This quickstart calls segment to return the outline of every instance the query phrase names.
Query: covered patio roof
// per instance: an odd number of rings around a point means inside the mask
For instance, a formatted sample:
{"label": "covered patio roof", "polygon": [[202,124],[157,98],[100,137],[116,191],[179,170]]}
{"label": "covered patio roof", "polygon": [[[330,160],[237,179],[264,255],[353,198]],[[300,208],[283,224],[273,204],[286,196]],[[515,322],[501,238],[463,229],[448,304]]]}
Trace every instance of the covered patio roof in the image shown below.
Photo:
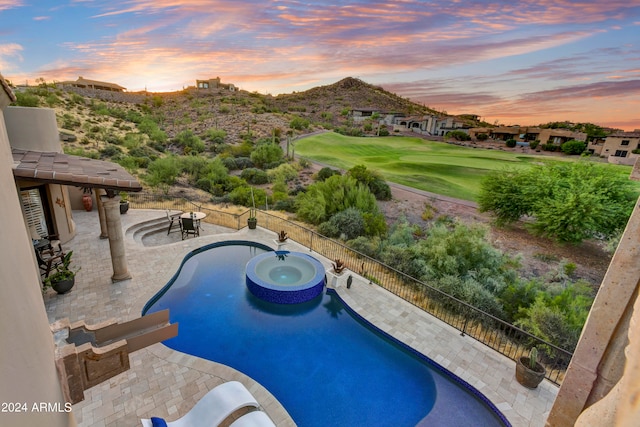
{"label": "covered patio roof", "polygon": [[95,188],[101,188],[107,190],[135,192],[142,190],[142,186],[135,178],[119,165],[114,163],[55,152],[46,152],[30,151],[13,148],[12,152],[13,158],[13,173],[15,178],[57,184]]}

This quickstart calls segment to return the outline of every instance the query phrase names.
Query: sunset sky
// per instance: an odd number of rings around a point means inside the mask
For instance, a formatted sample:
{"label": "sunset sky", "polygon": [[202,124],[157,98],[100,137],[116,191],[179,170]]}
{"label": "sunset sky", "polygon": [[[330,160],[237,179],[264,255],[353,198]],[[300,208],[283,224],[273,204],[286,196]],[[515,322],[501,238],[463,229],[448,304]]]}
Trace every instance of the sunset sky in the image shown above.
{"label": "sunset sky", "polygon": [[37,77],[50,81],[76,80],[78,76],[121,84],[129,91],[148,90],[154,92],[172,91],[195,85],[195,79],[220,78],[245,90],[276,95],[333,83],[345,77],[356,77],[424,105],[453,114],[472,113],[491,123],[533,125],[554,121],[590,122],[631,131],[640,128],[640,0],[475,0],[392,1],[240,0],[0,0],[0,73],[14,84],[34,84]]}

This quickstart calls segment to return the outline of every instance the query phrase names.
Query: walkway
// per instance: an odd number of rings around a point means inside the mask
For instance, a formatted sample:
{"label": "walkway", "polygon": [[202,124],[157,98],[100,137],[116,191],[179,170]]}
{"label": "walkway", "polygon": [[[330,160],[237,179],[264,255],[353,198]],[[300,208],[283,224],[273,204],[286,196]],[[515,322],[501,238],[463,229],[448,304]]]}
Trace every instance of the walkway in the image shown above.
{"label": "walkway", "polygon": [[[68,295],[56,295],[52,290],[43,297],[50,322],[64,318],[74,321],[81,320],[94,324],[110,319],[125,321],[139,317],[143,306],[173,276],[187,252],[205,244],[232,239],[242,239],[259,241],[273,247],[274,233],[261,229],[226,230],[206,223],[201,237],[154,246],[143,246],[130,231],[124,235],[129,268],[133,279],[112,284],[108,241],[99,239],[99,224],[97,212],[73,211],[78,235],[63,247],[74,252],[74,264],[83,267],[77,276],[75,288]],[[517,383],[514,375],[515,363],[427,314],[384,290],[355,276],[351,289],[339,288],[338,293],[357,312],[380,328],[422,352],[478,389],[498,407],[514,426],[543,426],[558,389],[546,380],[535,390],[528,390]],[[138,426],[140,418],[155,416],[173,420],[183,415],[209,390],[223,382],[237,379],[247,386],[277,425],[286,427],[295,425],[285,410],[268,391],[251,379],[229,367],[174,351],[161,344],[156,344],[130,355],[131,369],[85,392],[85,400],[75,405],[73,410],[79,426]],[[124,230],[140,222],[164,216],[164,211],[130,209],[122,218]],[[288,250],[308,250],[289,240]],[[330,267],[330,261],[318,256],[326,267]],[[167,234],[161,233],[155,238],[163,239]]]}

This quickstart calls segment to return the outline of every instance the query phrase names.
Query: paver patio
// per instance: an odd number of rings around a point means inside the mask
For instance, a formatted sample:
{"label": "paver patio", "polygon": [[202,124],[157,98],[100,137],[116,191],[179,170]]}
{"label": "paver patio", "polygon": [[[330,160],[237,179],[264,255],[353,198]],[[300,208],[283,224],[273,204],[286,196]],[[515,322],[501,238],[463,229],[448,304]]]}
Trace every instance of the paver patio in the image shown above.
{"label": "paver patio", "polygon": [[[132,279],[113,284],[108,240],[101,240],[97,212],[74,211],[73,216],[77,229],[77,236],[64,246],[65,250],[74,250],[74,265],[82,267],[76,278],[75,288],[64,296],[50,291],[43,297],[50,323],[66,317],[72,321],[84,320],[90,325],[114,318],[121,322],[139,317],[145,303],[169,281],[188,252],[209,243],[227,240],[253,240],[274,247],[275,233],[262,229],[237,231],[204,223],[201,237],[180,240],[179,232],[168,236],[163,232],[149,237],[143,246],[140,236],[134,235],[135,225],[148,220],[165,216],[165,211],[132,209],[121,217],[124,229],[127,260]],[[352,288],[338,287],[338,293],[355,311],[381,329],[426,355],[473,386],[495,404],[514,426],[543,426],[559,388],[546,380],[535,390],[526,389],[515,381],[515,363],[487,347],[385,290],[355,275]],[[247,376],[229,367],[172,350],[159,343],[130,355],[131,369],[85,392],[85,400],[72,407],[79,426],[139,426],[141,418],[156,416],[172,421],[185,414],[206,392],[222,382],[237,380],[245,384],[277,426],[295,426],[287,412],[266,389]],[[309,251],[289,239],[287,250]],[[330,261],[315,253],[314,254],[328,269]]]}

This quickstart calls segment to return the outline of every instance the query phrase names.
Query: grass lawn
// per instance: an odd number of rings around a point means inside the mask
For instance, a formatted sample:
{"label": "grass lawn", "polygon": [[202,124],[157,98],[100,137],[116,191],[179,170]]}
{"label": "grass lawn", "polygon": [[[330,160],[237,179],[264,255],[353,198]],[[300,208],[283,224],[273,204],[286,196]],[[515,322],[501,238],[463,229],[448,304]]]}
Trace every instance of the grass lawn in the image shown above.
{"label": "grass lawn", "polygon": [[[555,161],[578,160],[582,157],[574,156],[560,159],[555,157],[523,154],[494,150],[468,148],[439,142],[427,141],[420,138],[406,137],[390,137],[368,138],[349,137],[334,133],[323,133],[295,141],[295,152],[301,156],[345,170],[362,163],[368,168],[380,172],[386,180],[431,192],[461,199],[476,201],[482,177],[491,171],[509,168],[527,168],[535,163]],[[631,166],[623,166],[604,164],[601,166],[614,168],[627,177],[631,170]]]}

